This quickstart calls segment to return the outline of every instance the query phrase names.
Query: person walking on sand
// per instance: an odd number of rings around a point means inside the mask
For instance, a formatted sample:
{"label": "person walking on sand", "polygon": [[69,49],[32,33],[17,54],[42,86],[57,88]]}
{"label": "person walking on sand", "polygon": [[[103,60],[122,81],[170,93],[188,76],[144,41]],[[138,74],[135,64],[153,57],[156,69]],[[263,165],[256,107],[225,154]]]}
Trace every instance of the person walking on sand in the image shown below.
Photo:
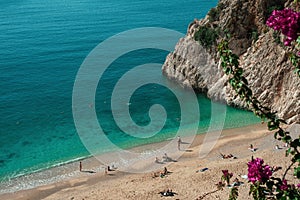
{"label": "person walking on sand", "polygon": [[79,167],[80,173],[82,170],[82,162],[80,160]]}
{"label": "person walking on sand", "polygon": [[166,167],[164,167],[164,171],[163,174],[166,175],[168,174],[168,171]]}
{"label": "person walking on sand", "polygon": [[178,146],[178,150],[180,150],[180,146],[182,142],[180,135],[179,137],[178,135],[178,141],[177,139]]}

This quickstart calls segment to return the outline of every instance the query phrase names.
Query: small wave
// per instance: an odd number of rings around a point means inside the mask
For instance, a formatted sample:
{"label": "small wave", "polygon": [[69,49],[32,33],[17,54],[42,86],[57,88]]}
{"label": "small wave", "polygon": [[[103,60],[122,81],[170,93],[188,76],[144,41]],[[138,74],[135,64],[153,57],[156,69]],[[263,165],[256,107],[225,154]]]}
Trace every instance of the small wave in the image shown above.
{"label": "small wave", "polygon": [[[0,182],[1,186],[0,190],[0,194],[6,193],[10,193],[15,192],[20,190],[31,189],[40,186],[53,183],[58,181],[68,179],[66,178],[74,177],[78,172],[74,170],[75,164],[70,169],[66,169],[70,166],[67,166],[71,164],[90,157],[92,156],[91,155],[83,156],[66,161],[53,164],[37,169],[31,169],[24,171],[20,173],[14,173],[9,175],[2,178]],[[69,171],[65,174],[64,171]]]}

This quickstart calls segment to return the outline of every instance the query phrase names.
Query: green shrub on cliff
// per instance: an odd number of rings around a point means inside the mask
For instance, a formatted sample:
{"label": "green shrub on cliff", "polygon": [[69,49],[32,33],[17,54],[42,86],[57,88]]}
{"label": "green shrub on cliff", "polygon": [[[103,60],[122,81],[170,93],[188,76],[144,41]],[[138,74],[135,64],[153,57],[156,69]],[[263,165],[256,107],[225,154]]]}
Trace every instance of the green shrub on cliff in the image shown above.
{"label": "green shrub on cliff", "polygon": [[216,6],[218,7],[212,8],[208,13],[210,23],[211,22],[213,22],[219,20],[220,14],[221,12],[225,7],[223,3],[220,3]]}
{"label": "green shrub on cliff", "polygon": [[198,31],[195,33],[194,38],[197,42],[198,40],[200,44],[206,48],[208,48],[213,44],[214,44],[216,40],[218,37],[218,33],[215,29],[204,26],[201,26]]}
{"label": "green shrub on cliff", "polygon": [[208,13],[210,23],[211,22],[215,21],[219,19],[219,14],[220,16],[219,10],[217,8],[214,8],[210,9],[210,11]]}

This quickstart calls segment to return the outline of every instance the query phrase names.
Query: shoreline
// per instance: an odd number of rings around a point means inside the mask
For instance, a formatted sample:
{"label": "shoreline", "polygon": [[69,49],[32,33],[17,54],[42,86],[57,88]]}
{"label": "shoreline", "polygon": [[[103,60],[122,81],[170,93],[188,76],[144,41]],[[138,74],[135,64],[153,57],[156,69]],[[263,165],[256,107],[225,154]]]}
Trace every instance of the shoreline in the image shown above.
{"label": "shoreline", "polygon": [[[79,161],[83,161],[86,163],[84,165],[91,168],[90,172],[104,172],[105,165],[100,163],[93,155],[90,155],[86,157],[80,157],[61,163],[51,166],[47,168],[37,170],[26,174],[22,174],[16,177],[10,178],[7,180],[3,180],[0,184],[0,194],[12,193],[24,190],[28,190],[45,185],[51,184],[68,179],[80,177],[80,173],[78,173],[79,165],[78,166]],[[157,149],[173,140],[168,138],[168,140],[147,144],[141,145],[127,149],[129,151],[137,152],[141,152],[146,151],[150,149]],[[198,133],[192,136],[183,136],[183,139],[193,141],[193,145],[192,143],[191,146],[200,144],[199,138],[205,137],[208,134],[213,133],[219,131],[212,131],[214,132]],[[253,124],[251,125],[247,125],[245,126],[220,130],[222,132],[232,130],[236,130],[259,125],[260,124]],[[100,155],[109,155],[115,152],[107,152]],[[27,182],[31,183],[26,186],[23,182]],[[195,136],[195,142],[194,139]]]}
{"label": "shoreline", "polygon": [[[49,181],[47,175],[57,175],[47,183],[43,185],[29,189],[21,189],[20,191],[9,193],[4,193],[0,194],[0,198],[18,199],[22,199],[30,197],[29,199],[39,199],[56,194],[60,191],[86,184],[93,185],[99,182],[104,182],[116,179],[122,179],[122,177],[135,176],[143,176],[146,174],[132,174],[118,171],[112,173],[115,175],[109,176],[104,175],[104,165],[102,165],[93,156],[82,160],[83,164],[83,168],[87,173],[79,172],[79,160],[68,164],[56,167],[40,172],[40,176],[37,174],[30,174],[27,179],[23,179],[24,183],[33,179],[41,177]],[[218,162],[220,158],[219,153],[227,154],[233,152],[237,147],[235,146],[245,146],[245,138],[247,143],[251,142],[254,146],[258,147],[261,151],[272,148],[278,142],[274,140],[271,144],[269,139],[273,138],[273,134],[267,130],[266,125],[257,124],[244,127],[223,130],[221,136],[216,145],[206,158],[202,159],[200,161],[214,162]],[[198,153],[202,142],[209,133],[197,135],[188,148],[192,150],[192,153],[186,152],[179,158],[178,163],[194,160],[195,162],[199,160],[197,153]],[[142,151],[148,148],[162,145],[169,141],[145,145],[131,149],[133,151]],[[251,152],[243,147],[243,151],[239,151],[238,160],[251,156]],[[182,138],[184,142],[188,138]],[[268,145],[266,145],[265,141],[269,141]],[[154,163],[153,160],[149,163]],[[56,176],[60,177],[61,179],[57,178]],[[196,151],[193,149],[199,149]],[[161,168],[163,166],[157,166]]]}

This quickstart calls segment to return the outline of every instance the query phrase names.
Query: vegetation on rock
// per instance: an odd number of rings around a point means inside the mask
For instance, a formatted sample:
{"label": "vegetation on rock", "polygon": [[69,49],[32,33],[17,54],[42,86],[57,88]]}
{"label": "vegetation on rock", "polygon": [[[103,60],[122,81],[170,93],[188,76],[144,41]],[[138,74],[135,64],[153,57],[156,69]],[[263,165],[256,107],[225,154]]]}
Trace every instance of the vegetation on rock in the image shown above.
{"label": "vegetation on rock", "polygon": [[[277,117],[275,112],[271,112],[271,109],[262,105],[253,95],[251,90],[248,86],[248,82],[243,75],[243,69],[239,67],[239,57],[233,53],[228,46],[228,39],[223,39],[218,46],[218,50],[220,57],[222,68],[228,77],[228,81],[233,88],[237,93],[247,104],[252,111],[264,121],[268,120],[268,129],[271,131],[276,130],[274,137],[278,140],[285,142],[289,147],[286,151],[286,156],[291,156],[291,163],[284,173],[283,177],[276,177],[272,175],[271,167],[268,165],[264,165],[264,160],[259,158],[253,159],[248,164],[248,179],[251,184],[249,195],[250,193],[254,199],[300,199],[300,185],[289,184],[285,177],[288,172],[294,165],[294,175],[299,181],[300,177],[300,154],[299,150],[300,146],[300,136],[297,138],[292,138],[289,132],[285,131],[282,126],[285,122],[284,120]],[[267,25],[277,31],[279,31],[286,36],[284,43],[285,46],[293,46],[297,51],[300,44],[300,26],[300,13],[297,12],[290,9],[285,9],[281,11],[273,11],[271,16],[267,21]],[[299,76],[299,52],[291,54],[291,58],[292,64],[296,67],[296,71]],[[231,189],[229,199],[237,199],[237,189]],[[226,179],[227,184],[229,181],[232,176],[231,176]],[[223,171],[222,179],[224,179],[224,169]]]}
{"label": "vegetation on rock", "polygon": [[215,29],[205,26],[201,26],[198,31],[195,33],[194,38],[197,42],[198,40],[200,44],[206,48],[208,48],[213,45],[218,37],[218,31],[215,30]]}

